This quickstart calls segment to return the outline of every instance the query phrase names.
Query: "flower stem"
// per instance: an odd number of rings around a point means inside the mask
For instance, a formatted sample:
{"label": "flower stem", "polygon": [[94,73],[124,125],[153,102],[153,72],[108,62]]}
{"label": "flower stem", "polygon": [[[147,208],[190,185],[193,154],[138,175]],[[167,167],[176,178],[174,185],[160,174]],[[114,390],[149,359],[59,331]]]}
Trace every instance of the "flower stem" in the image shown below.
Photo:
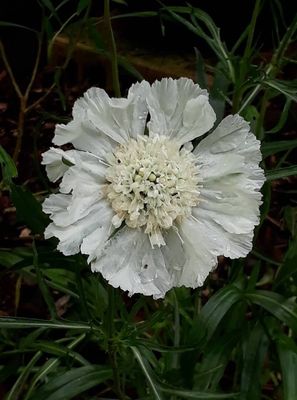
{"label": "flower stem", "polygon": [[110,14],[110,1],[108,0],[104,0],[104,22],[106,27],[108,44],[110,54],[112,79],[114,94],[117,97],[121,97],[121,96],[118,67],[118,61],[116,45],[112,28]]}
{"label": "flower stem", "polygon": [[126,396],[123,394],[120,381],[120,377],[118,365],[117,360],[117,353],[114,340],[115,330],[114,322],[115,314],[115,290],[110,284],[108,287],[108,304],[106,325],[107,341],[107,348],[109,359],[112,369],[113,373],[114,385],[114,391],[117,395],[120,400],[125,400]]}

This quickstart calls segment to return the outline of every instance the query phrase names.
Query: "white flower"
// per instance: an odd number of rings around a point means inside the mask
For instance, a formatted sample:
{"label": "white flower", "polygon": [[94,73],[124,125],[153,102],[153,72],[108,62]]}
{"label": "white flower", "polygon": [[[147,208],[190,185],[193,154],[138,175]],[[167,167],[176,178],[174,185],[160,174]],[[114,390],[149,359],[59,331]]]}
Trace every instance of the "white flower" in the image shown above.
{"label": "white flower", "polygon": [[52,222],[45,231],[45,238],[56,236],[59,240],[58,249],[66,255],[80,252],[87,255],[93,271],[101,272],[111,285],[127,290],[129,294],[140,293],[160,298],[172,287],[185,285],[194,288],[201,286],[211,270],[217,266],[217,256],[222,255],[232,258],[243,257],[251,250],[254,226],[259,222],[260,189],[264,181],[263,171],[258,165],[261,159],[260,144],[250,131],[249,126],[239,115],[232,115],[225,118],[214,131],[202,140],[194,150],[190,142],[210,130],[215,122],[215,114],[209,103],[207,92],[188,79],[163,79],[151,85],[144,81],[131,87],[127,98],[111,98],[101,89],[91,88],[74,104],[73,119],[68,125],[57,125],[53,141],[55,145],[72,144],[75,149],[66,151],[53,147],[42,156],[50,180],[56,181],[61,177],[60,192],[49,196],[43,204],[43,211],[51,215]]}

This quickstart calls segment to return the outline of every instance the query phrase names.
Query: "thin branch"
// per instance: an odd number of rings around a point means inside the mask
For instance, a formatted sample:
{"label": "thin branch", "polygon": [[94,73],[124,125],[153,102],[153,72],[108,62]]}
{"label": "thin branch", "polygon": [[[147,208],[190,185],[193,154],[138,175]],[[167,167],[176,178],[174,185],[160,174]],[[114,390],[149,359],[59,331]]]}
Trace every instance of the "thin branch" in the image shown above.
{"label": "thin branch", "polygon": [[41,97],[37,100],[28,106],[25,111],[26,113],[30,111],[42,102],[52,91],[56,85],[56,83],[53,83]]}
{"label": "thin branch", "polygon": [[13,73],[6,55],[4,47],[2,42],[0,39],[0,52],[2,56],[3,61],[6,69],[9,75],[12,82],[14,88],[17,94],[20,99],[24,96],[23,95],[18,84],[17,83]]}
{"label": "thin branch", "polygon": [[42,45],[42,40],[39,36],[38,39],[38,47],[35,62],[31,77],[30,81],[25,92],[25,98],[28,99],[32,86],[35,80],[38,69],[39,64],[40,60]]}

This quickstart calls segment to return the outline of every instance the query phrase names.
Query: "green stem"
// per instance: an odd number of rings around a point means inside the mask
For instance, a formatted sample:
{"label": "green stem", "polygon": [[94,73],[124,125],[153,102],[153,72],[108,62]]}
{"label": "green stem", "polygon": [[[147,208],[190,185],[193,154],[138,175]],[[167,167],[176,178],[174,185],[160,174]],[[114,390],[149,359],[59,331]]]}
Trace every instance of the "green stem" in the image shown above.
{"label": "green stem", "polygon": [[233,113],[238,112],[239,106],[241,102],[242,96],[242,85],[245,81],[252,52],[252,47],[255,29],[257,20],[260,10],[261,0],[256,0],[250,24],[249,23],[247,40],[243,56],[240,62],[240,67],[239,78],[236,84],[236,89],[233,98]]}
{"label": "green stem", "polygon": [[256,136],[259,140],[263,140],[264,136],[264,124],[266,112],[268,104],[268,92],[269,91],[265,90],[261,101],[260,111],[256,126]]}
{"label": "green stem", "polygon": [[[178,299],[175,290],[173,290],[174,306],[174,348],[178,348],[180,344],[180,316]],[[178,369],[179,365],[179,355],[177,352],[173,354],[172,363],[172,368],[174,369]],[[170,397],[170,400],[177,400],[176,396],[174,395]]]}
{"label": "green stem", "polygon": [[107,342],[107,347],[109,359],[113,371],[114,385],[114,391],[117,395],[120,400],[125,400],[126,398],[122,391],[121,387],[119,370],[117,362],[117,351],[115,345],[114,339],[115,331],[114,321],[115,315],[115,290],[110,284],[108,287],[108,304],[106,324]]}
{"label": "green stem", "polygon": [[[178,300],[177,296],[175,291],[173,291],[174,297],[174,346],[175,348],[179,347],[180,343],[180,316]],[[178,367],[179,362],[178,355],[176,352],[173,357],[173,368],[177,369]]]}
{"label": "green stem", "polygon": [[104,22],[106,27],[108,43],[111,60],[111,65],[112,79],[114,94],[117,97],[121,97],[121,96],[118,67],[118,61],[116,45],[115,41],[112,27],[111,23],[110,10],[110,1],[108,0],[104,0]]}

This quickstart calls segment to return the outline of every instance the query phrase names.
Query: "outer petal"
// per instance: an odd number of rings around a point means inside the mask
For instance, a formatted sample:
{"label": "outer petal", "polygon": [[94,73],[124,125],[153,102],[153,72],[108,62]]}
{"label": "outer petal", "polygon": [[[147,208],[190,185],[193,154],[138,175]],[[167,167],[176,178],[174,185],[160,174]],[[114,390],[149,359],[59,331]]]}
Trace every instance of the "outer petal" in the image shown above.
{"label": "outer petal", "polygon": [[85,93],[83,98],[78,99],[75,103],[73,110],[73,121],[66,125],[57,125],[55,135],[53,142],[59,146],[70,141],[78,149],[90,151],[102,157],[107,153],[111,152],[112,148],[119,143],[123,143],[131,137],[135,137],[143,134],[147,115],[147,107],[145,101],[145,93],[148,87],[148,83],[144,81],[131,87],[128,94],[128,98],[110,98],[104,90],[95,87],[91,88]]}
{"label": "outer petal", "polygon": [[[56,237],[60,240],[59,244],[57,248],[64,254],[67,255],[75,254],[80,251],[85,252],[86,247],[81,243],[86,243],[92,235],[94,238],[94,232],[99,233],[97,237],[97,246],[103,245],[108,238],[112,231],[111,219],[113,214],[108,204],[104,201],[101,201],[89,208],[89,212],[82,218],[66,226],[59,226],[52,222],[45,230],[45,238]],[[58,207],[59,201],[56,204],[56,213]],[[60,204],[62,207],[62,202]]]}
{"label": "outer petal", "polygon": [[43,209],[45,213],[51,214],[51,218],[57,226],[64,227],[70,225],[89,214],[91,208],[103,197],[103,192],[105,185],[105,166],[92,154],[84,152],[73,151],[73,160],[76,164],[68,168],[64,175],[60,185],[60,194],[51,195],[43,202]]}
{"label": "outer petal", "polygon": [[128,291],[130,295],[137,293],[141,293],[145,295],[152,295],[156,298],[164,297],[165,293],[173,286],[173,279],[172,274],[168,268],[167,261],[159,248],[152,249],[147,235],[140,230],[124,227],[108,241],[101,252],[91,265],[93,271],[101,272],[104,278],[107,279],[112,286],[121,288]]}
{"label": "outer petal", "polygon": [[192,219],[187,219],[180,225],[179,229],[180,235],[183,241],[183,247],[187,258],[182,270],[178,273],[176,273],[175,286],[183,286],[195,288],[202,285],[212,269],[216,268],[217,262],[216,245],[215,240],[211,240],[206,234],[206,232],[203,228],[203,224],[197,222]]}
{"label": "outer petal", "polygon": [[194,84],[192,80],[185,78],[181,78],[177,80],[170,78],[164,78],[160,81],[157,81],[153,84],[147,97],[147,101],[151,119],[148,124],[151,135],[165,135],[174,138],[181,145],[200,136],[212,128],[216,117],[214,112],[208,101],[208,94],[206,90],[202,90],[198,84]]}
{"label": "outer petal", "polygon": [[197,221],[202,221],[209,232],[217,238],[218,248],[217,254],[224,255],[233,258],[244,256],[251,250],[254,225],[259,223],[259,207],[261,203],[261,196],[260,189],[264,182],[263,170],[257,165],[261,159],[260,143],[250,131],[249,126],[239,115],[226,117],[219,125],[214,132],[200,142],[194,151],[197,156],[197,160],[200,167],[200,175],[202,179],[202,187],[200,191],[201,202],[192,212]]}
{"label": "outer petal", "polygon": [[56,182],[60,178],[61,178],[71,165],[75,163],[73,156],[75,151],[71,150],[67,151],[64,151],[58,148],[51,147],[48,151],[42,154],[43,159],[42,164],[46,166],[46,170],[48,177],[52,182]]}

